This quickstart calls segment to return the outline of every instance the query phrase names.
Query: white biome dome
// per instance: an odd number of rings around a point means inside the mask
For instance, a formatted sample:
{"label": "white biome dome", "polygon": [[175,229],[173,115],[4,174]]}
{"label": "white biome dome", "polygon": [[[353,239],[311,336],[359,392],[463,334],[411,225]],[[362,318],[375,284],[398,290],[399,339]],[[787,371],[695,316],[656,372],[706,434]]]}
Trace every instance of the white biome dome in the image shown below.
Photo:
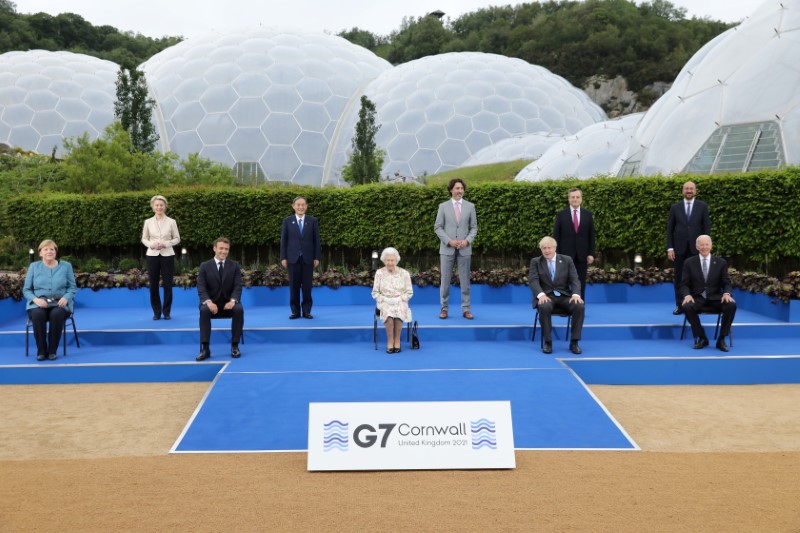
{"label": "white biome dome", "polygon": [[40,153],[62,155],[64,138],[87,134],[90,140],[95,140],[114,119],[115,84],[119,68],[115,63],[85,55],[62,51],[54,52],[39,50],[21,52],[10,52],[0,55],[0,143]]}

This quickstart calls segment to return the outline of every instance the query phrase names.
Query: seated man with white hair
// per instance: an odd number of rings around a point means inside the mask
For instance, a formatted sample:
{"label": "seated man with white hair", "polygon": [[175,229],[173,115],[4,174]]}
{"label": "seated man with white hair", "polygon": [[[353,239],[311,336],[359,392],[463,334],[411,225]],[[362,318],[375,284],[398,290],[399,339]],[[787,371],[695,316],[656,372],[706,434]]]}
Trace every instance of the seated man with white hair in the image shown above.
{"label": "seated man with white hair", "polygon": [[387,334],[387,346],[386,353],[399,353],[403,322],[410,322],[412,318],[409,301],[413,295],[413,290],[409,272],[397,266],[400,261],[399,251],[392,247],[387,247],[382,252],[380,258],[385,266],[376,271],[373,285],[372,296],[380,313],[380,320],[384,322]]}

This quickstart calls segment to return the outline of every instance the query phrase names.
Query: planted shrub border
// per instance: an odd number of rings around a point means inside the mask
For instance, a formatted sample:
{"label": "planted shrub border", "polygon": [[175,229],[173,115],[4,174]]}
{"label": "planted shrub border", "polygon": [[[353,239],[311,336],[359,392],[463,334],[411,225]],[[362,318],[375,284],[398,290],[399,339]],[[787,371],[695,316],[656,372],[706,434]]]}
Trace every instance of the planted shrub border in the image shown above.
{"label": "planted shrub border", "polygon": [[[792,299],[800,299],[800,272],[793,272],[783,279],[779,279],[751,272],[741,272],[731,269],[730,273],[734,287],[753,293],[760,293],[785,303]],[[587,282],[593,284],[626,283],[630,285],[651,285],[673,281],[673,269],[649,268],[589,269]],[[116,288],[141,289],[149,286],[146,271],[135,269],[125,272],[76,273],[76,283],[78,287],[96,290]],[[375,272],[366,270],[344,272],[336,269],[328,269],[314,273],[314,285],[337,289],[342,286],[372,286]],[[528,285],[527,268],[513,269],[474,270],[471,275],[472,283],[498,287],[508,285]],[[274,287],[289,286],[285,268],[276,265],[263,271],[244,271],[243,276],[244,287]],[[21,301],[25,270],[11,274],[0,274],[0,300],[10,298]],[[428,271],[412,273],[412,283],[420,287],[439,286],[441,277],[437,267]],[[197,273],[175,275],[175,285],[184,289],[195,287]]]}

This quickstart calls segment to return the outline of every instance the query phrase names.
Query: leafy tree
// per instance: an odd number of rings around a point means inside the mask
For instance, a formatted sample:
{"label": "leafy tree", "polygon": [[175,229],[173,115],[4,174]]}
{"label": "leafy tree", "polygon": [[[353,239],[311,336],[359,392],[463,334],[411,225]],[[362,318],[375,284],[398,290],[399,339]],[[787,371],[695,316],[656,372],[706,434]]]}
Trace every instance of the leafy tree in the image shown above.
{"label": "leafy tree", "polygon": [[149,97],[144,77],[144,73],[135,68],[127,68],[123,66],[119,71],[116,83],[116,100],[114,106],[115,117],[120,121],[122,128],[129,133],[132,146],[135,151],[142,152],[152,152],[159,138],[152,121],[152,110],[156,100]]}
{"label": "leafy tree", "polygon": [[375,119],[376,109],[375,105],[367,96],[362,96],[360,102],[359,118],[356,127],[355,135],[352,140],[353,151],[350,156],[348,162],[342,170],[343,177],[348,183],[355,184],[375,183],[379,181],[384,159],[383,151],[378,149],[375,142],[375,137],[380,128]]}

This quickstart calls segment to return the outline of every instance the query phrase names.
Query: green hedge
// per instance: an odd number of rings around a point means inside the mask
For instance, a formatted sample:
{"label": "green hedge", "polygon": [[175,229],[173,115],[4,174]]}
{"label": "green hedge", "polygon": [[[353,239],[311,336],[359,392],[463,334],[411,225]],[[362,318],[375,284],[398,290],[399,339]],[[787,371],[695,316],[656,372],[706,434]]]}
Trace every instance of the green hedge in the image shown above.
{"label": "green hedge", "polygon": [[[487,183],[469,186],[465,197],[477,204],[479,232],[474,244],[477,253],[498,254],[534,251],[540,238],[551,233],[555,212],[565,207],[567,190],[577,184],[584,190],[584,206],[593,211],[598,233],[598,250],[642,253],[649,257],[665,258],[665,228],[670,205],[680,199],[681,184],[689,178],[698,184],[698,197],[710,204],[715,252],[767,263],[800,258],[800,169],[794,167],[781,170],[737,175],[692,177],[602,178],[585,181],[566,180],[537,183]],[[443,187],[404,185],[369,185],[349,188],[188,188],[161,192],[169,199],[169,214],[177,220],[185,247],[207,247],[218,235],[226,235],[237,245],[277,245],[282,218],[292,213],[291,200],[301,193],[309,199],[309,213],[319,218],[324,246],[367,250],[391,245],[406,253],[435,251],[438,245],[432,229],[438,204],[449,197]],[[44,238],[53,238],[59,245],[75,250],[103,247],[124,249],[139,243],[143,220],[152,215],[148,201],[153,192],[93,195],[37,194],[8,199],[7,225],[17,242],[33,246]]]}

